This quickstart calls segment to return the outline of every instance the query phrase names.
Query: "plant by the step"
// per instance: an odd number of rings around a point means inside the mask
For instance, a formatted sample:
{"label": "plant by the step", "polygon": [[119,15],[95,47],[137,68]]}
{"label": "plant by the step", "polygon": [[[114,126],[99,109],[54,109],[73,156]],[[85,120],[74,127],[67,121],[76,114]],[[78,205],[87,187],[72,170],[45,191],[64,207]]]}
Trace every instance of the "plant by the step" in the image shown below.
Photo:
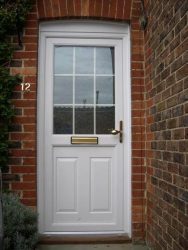
{"label": "plant by the step", "polygon": [[31,209],[23,205],[19,200],[18,196],[15,195],[11,193],[4,193],[2,197],[3,205],[3,209],[4,231],[4,250],[33,250],[35,247],[37,243],[38,238],[37,227],[37,214]]}

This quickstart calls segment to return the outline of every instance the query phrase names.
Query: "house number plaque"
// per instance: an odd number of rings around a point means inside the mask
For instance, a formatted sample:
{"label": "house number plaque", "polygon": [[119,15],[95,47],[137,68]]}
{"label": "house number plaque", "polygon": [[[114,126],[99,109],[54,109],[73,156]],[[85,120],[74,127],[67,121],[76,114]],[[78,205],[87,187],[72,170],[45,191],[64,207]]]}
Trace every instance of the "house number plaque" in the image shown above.
{"label": "house number plaque", "polygon": [[29,92],[30,90],[31,84],[29,83],[23,83],[19,84],[21,85],[21,90],[24,92]]}

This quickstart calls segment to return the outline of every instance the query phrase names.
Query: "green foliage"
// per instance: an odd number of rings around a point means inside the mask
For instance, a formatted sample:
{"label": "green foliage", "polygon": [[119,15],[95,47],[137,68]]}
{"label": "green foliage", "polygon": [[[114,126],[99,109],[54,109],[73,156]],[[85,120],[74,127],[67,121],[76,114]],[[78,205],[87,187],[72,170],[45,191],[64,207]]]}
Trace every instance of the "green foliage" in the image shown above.
{"label": "green foliage", "polygon": [[5,40],[4,42],[0,42],[0,65],[1,67],[5,66],[3,67],[9,66],[9,62],[10,62],[12,58],[13,49]]}
{"label": "green foliage", "polygon": [[8,134],[10,125],[11,125],[11,119],[14,114],[14,111],[11,104],[11,99],[14,87],[20,82],[20,77],[18,76],[12,76],[9,74],[9,70],[6,68],[0,67],[0,117],[1,115],[0,124],[0,164],[1,168],[6,167],[8,159],[9,138]]}
{"label": "green foliage", "polygon": [[9,193],[10,194],[3,194],[2,198],[3,204],[3,210],[4,232],[4,250],[33,250],[37,243],[38,238],[37,227],[37,215],[34,211],[20,203],[19,198],[13,194]]}
{"label": "green foliage", "polygon": [[18,35],[22,31],[25,21],[27,14],[32,6],[33,0],[0,0],[0,168],[6,167],[8,162],[8,157],[9,141],[8,134],[12,118],[14,114],[13,107],[11,103],[11,99],[13,91],[15,86],[21,82],[21,78],[18,76],[11,76],[8,68],[10,64],[12,57],[13,49],[9,43],[10,35],[17,33]]}
{"label": "green foliage", "polygon": [[25,19],[27,15],[28,11],[31,7],[33,2],[32,0],[1,0],[0,3],[0,36],[3,40],[5,38],[2,38],[8,34],[11,34],[19,29],[21,29],[23,26],[25,22]]}

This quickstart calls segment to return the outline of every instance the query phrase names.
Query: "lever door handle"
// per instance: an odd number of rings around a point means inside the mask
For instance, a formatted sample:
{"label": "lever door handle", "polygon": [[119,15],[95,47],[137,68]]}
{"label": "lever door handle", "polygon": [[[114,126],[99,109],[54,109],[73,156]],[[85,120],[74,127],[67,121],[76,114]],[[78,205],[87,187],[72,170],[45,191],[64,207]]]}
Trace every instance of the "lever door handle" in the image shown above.
{"label": "lever door handle", "polygon": [[115,129],[114,128],[111,132],[112,135],[116,135],[120,133],[120,131]]}
{"label": "lever door handle", "polygon": [[119,140],[121,144],[123,141],[123,121],[120,121],[120,130],[113,129],[111,132],[112,135],[116,135],[119,134]]}

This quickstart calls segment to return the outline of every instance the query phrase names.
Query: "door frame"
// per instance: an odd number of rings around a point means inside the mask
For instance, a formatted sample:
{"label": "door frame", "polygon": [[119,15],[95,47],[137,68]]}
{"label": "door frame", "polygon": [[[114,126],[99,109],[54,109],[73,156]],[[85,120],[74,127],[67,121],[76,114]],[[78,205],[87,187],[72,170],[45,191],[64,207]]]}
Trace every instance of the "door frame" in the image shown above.
{"label": "door frame", "polygon": [[[46,47],[46,42],[48,38],[91,38],[118,39],[122,40],[123,47],[122,48],[123,54],[122,58],[123,62],[123,103],[124,129],[124,181],[126,177],[124,184],[124,224],[126,229],[125,234],[131,238],[131,224],[132,220],[131,215],[132,215],[131,206],[131,156],[132,152],[131,145],[131,88],[130,65],[130,31],[128,23],[120,23],[100,21],[78,20],[72,20],[70,21],[59,21],[41,22],[39,28],[39,38],[38,69],[38,78],[37,101],[37,207],[39,215],[39,233],[45,235],[43,223],[44,221],[43,213],[44,201],[44,166],[45,149],[44,140],[45,136],[44,131],[45,119],[44,115],[45,101],[45,61],[48,60],[45,55]],[[105,234],[104,233],[95,233],[98,234]],[[71,233],[72,236],[75,233]]]}

